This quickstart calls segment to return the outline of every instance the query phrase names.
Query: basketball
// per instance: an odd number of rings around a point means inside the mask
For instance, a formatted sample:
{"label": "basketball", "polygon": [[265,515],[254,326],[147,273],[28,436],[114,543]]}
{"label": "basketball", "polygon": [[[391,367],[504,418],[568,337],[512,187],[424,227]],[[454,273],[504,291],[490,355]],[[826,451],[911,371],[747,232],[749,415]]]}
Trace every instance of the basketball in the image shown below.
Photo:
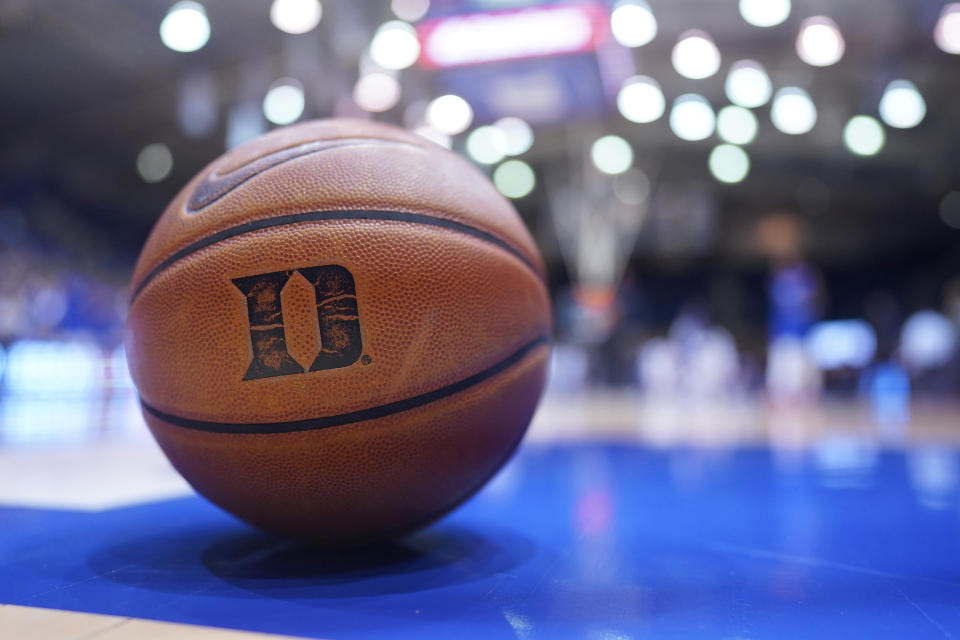
{"label": "basketball", "polygon": [[128,360],[147,424],[170,461],[198,492],[227,511],[268,532],[340,545],[405,534],[443,515],[478,490],[509,458],[524,434],[544,386],[552,325],[544,271],[538,250],[515,210],[482,173],[448,150],[400,128],[366,121],[326,120],[279,129],[224,154],[188,183],[159,218],[141,253],[133,275],[125,339]]}

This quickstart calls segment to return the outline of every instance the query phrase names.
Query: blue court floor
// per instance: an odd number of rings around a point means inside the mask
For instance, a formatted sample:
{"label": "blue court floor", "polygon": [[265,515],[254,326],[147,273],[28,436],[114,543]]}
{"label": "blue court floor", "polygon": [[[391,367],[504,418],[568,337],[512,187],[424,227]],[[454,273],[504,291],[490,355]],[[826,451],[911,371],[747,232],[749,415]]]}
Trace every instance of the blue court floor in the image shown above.
{"label": "blue court floor", "polygon": [[844,436],[801,447],[778,447],[757,443],[711,446],[684,444],[657,447],[623,438],[556,440],[535,435],[484,491],[449,517],[404,540],[376,548],[330,552],[262,535],[192,494],[104,508],[0,507],[0,603],[99,613],[316,638],[737,638],[960,638],[960,456],[952,446],[927,442],[894,448]]}

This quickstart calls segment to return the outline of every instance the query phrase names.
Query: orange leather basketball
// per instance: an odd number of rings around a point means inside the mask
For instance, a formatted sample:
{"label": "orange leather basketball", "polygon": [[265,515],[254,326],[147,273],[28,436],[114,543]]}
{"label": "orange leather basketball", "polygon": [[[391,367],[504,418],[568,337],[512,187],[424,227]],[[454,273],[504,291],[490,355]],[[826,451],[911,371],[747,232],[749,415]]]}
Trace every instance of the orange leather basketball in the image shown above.
{"label": "orange leather basketball", "polygon": [[513,208],[474,167],[449,151],[397,127],[363,121],[327,120],[280,129],[224,154],[186,185],[161,216],[142,251],[133,276],[126,339],[127,358],[149,428],[172,463],[202,496],[263,530],[342,544],[405,533],[442,515],[478,490],[511,455],[528,425],[544,385],[551,330],[550,305],[539,251]]}

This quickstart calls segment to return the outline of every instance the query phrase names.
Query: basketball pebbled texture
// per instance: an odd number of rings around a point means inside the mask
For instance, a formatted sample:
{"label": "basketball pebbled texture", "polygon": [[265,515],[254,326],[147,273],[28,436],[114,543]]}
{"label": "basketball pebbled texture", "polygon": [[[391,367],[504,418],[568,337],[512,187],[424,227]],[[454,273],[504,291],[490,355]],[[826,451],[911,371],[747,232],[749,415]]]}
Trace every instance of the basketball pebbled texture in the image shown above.
{"label": "basketball pebbled texture", "polygon": [[232,513],[268,531],[344,545],[404,533],[445,513],[478,489],[509,457],[524,433],[543,388],[551,330],[550,306],[539,252],[513,208],[476,169],[456,155],[413,134],[391,126],[363,121],[327,120],[280,129],[223,155],[187,184],[161,216],[143,249],[133,275],[126,338],[127,357],[151,431],[171,462],[200,493]]}

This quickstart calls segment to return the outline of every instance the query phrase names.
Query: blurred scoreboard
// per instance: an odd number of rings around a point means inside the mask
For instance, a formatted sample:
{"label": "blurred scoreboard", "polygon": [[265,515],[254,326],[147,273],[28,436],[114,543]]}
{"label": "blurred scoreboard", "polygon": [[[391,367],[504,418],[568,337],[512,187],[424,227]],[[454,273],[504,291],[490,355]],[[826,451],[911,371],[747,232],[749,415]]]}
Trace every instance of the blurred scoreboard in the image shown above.
{"label": "blurred scoreboard", "polygon": [[608,5],[601,3],[560,3],[505,9],[491,9],[507,4],[500,2],[439,2],[431,4],[431,13],[416,27],[422,50],[419,66],[434,73],[438,90],[461,96],[473,106],[477,121],[488,122],[506,116],[521,117],[535,126],[602,117],[610,108],[623,81],[635,72],[630,51],[610,38]]}

